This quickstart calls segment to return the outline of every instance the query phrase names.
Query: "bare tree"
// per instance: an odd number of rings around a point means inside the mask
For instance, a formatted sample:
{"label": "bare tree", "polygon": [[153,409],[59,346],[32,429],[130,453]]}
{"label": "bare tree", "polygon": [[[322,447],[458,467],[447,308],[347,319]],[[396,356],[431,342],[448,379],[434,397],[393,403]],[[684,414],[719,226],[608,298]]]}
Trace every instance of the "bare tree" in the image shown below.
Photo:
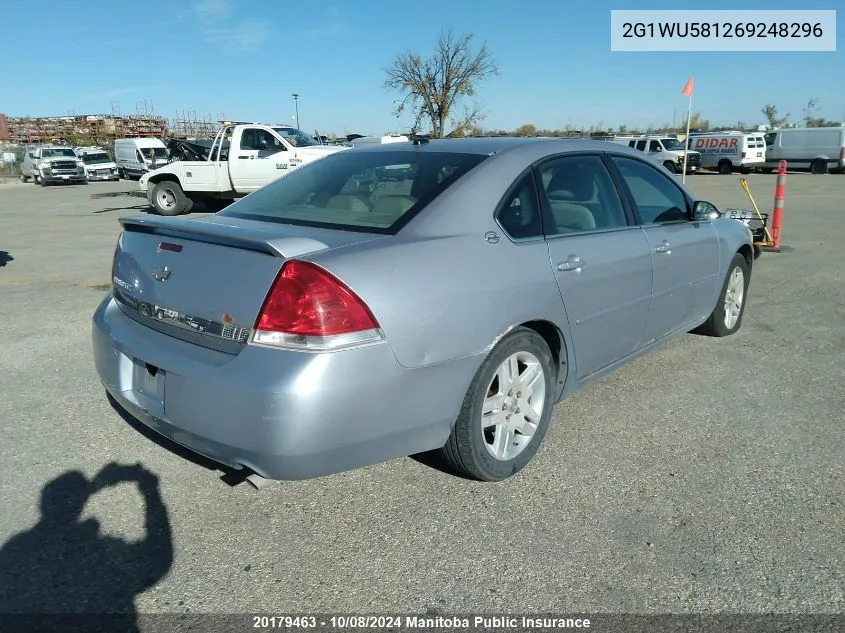
{"label": "bare tree", "polygon": [[[395,57],[390,67],[385,70],[387,78],[384,84],[385,89],[401,92],[403,96],[397,103],[395,113],[398,117],[409,108],[413,114],[414,122],[412,128],[416,134],[423,119],[430,122],[432,135],[437,138],[462,134],[464,130],[474,127],[485,118],[478,104],[464,105],[462,114],[455,118],[455,109],[465,97],[474,97],[476,85],[489,77],[500,74],[485,42],[476,53],[472,51],[472,34],[455,35],[449,30],[440,34],[433,54],[427,60],[414,52],[405,52]],[[447,134],[445,130],[446,123],[451,120],[453,130]]]}
{"label": "bare tree", "polygon": [[782,127],[788,120],[789,114],[782,117],[778,117],[778,111],[776,105],[767,104],[760,110],[765,116],[770,127],[775,128]]}
{"label": "bare tree", "polygon": [[818,98],[813,98],[808,101],[807,107],[804,110],[804,122],[806,127],[834,127],[839,125],[839,123],[834,121],[829,121],[823,117],[816,116],[819,100]]}

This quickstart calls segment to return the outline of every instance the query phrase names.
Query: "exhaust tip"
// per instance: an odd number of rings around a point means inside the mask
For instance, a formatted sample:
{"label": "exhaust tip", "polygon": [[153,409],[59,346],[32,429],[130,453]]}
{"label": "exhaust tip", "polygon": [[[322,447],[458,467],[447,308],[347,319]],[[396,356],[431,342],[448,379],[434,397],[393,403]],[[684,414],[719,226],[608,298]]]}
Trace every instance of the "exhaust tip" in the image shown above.
{"label": "exhaust tip", "polygon": [[275,483],[274,480],[267,479],[255,473],[252,473],[245,478],[245,481],[252,485],[256,490],[262,490],[266,489],[270,487]]}

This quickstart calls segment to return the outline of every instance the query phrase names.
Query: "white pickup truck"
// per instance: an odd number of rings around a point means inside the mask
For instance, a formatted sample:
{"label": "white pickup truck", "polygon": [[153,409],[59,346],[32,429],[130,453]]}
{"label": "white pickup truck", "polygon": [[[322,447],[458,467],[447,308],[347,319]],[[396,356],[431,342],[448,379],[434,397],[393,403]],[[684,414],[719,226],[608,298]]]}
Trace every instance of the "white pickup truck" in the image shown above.
{"label": "white pickup truck", "polygon": [[256,190],[301,166],[335,152],[349,149],[342,146],[322,145],[314,138],[293,127],[281,125],[269,125],[257,123],[225,122],[209,146],[197,141],[185,142],[183,156],[201,158],[201,160],[175,160],[140,177],[138,194],[146,197],[159,215],[172,216],[190,212],[195,202],[202,202],[212,210],[220,209],[233,200]]}

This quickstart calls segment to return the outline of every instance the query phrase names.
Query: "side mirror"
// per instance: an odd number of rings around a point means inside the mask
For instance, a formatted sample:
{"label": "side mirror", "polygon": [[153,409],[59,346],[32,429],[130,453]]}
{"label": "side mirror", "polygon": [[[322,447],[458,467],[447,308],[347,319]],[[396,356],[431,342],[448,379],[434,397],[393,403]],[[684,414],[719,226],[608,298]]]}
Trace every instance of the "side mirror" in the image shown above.
{"label": "side mirror", "polygon": [[715,205],[706,201],[700,200],[695,202],[693,209],[693,221],[710,221],[721,217],[721,214]]}

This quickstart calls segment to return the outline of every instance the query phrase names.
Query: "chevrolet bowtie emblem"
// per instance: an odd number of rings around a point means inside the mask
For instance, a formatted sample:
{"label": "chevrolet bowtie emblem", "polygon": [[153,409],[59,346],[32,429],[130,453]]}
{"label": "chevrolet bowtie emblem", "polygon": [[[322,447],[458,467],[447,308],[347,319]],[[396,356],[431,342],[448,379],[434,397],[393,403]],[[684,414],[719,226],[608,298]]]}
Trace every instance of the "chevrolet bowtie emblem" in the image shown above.
{"label": "chevrolet bowtie emblem", "polygon": [[152,274],[155,279],[162,282],[167,280],[170,276],[171,272],[167,266],[162,267],[157,267],[152,270]]}

